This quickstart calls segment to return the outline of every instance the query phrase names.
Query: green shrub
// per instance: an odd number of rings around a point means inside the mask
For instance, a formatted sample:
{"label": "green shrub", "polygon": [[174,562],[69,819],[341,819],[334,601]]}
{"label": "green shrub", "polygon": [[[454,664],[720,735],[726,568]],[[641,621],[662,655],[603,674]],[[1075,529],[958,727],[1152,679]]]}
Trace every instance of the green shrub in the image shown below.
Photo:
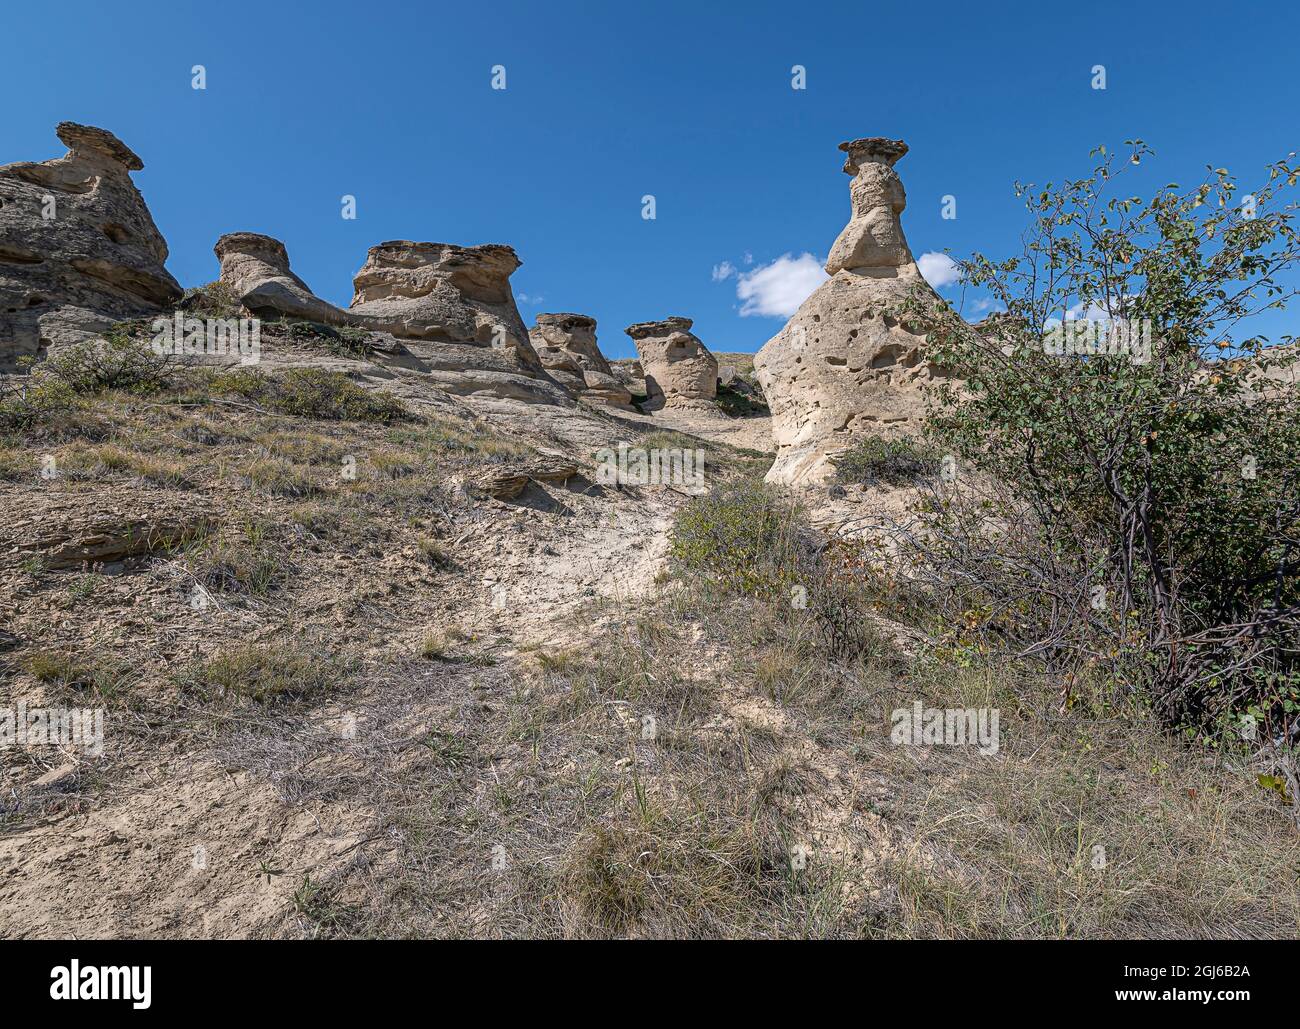
{"label": "green shrub", "polygon": [[60,379],[41,375],[24,384],[13,386],[0,383],[0,432],[26,432],[50,422],[53,418],[77,407],[77,397],[72,387]]}
{"label": "green shrub", "polygon": [[[1212,732],[1251,707],[1268,708],[1258,736],[1293,748],[1300,739],[1300,722],[1263,683],[1300,674],[1300,386],[1279,381],[1257,390],[1252,368],[1286,359],[1260,338],[1230,339],[1255,314],[1284,305],[1289,294],[1277,282],[1300,257],[1294,207],[1280,195],[1300,174],[1282,161],[1272,167],[1270,180],[1252,193],[1257,217],[1244,217],[1234,198],[1238,186],[1222,168],[1188,191],[1165,185],[1148,202],[1115,191],[1114,179],[1151,154],[1138,140],[1122,166],[1104,151],[1092,176],[1041,190],[1022,188],[1032,219],[1023,256],[995,262],[979,255],[961,265],[968,289],[986,288],[1008,311],[976,331],[919,294],[899,312],[929,334],[930,358],[965,382],[962,389],[943,388],[930,425],[938,439],[982,474],[941,500],[912,555],[916,567],[935,571],[931,584],[950,614],[989,628],[983,642],[1037,655],[1060,673],[1100,665],[1124,690],[1143,692],[1167,726]],[[1060,318],[1081,305],[1102,309],[1129,331],[1100,346],[1077,347],[1078,320],[1065,347]],[[975,498],[981,482],[1001,484]]]}
{"label": "green shrub", "polygon": [[196,317],[208,317],[226,320],[247,317],[246,313],[239,298],[228,285],[218,280],[186,290],[180,306]]}
{"label": "green shrub", "polygon": [[770,413],[769,406],[761,397],[757,398],[728,385],[719,383],[715,400],[716,405],[726,414],[733,417],[745,417],[755,415],[765,415]]}
{"label": "green shrub", "polygon": [[838,482],[871,485],[882,483],[897,486],[913,485],[938,473],[938,459],[925,447],[909,439],[883,439],[879,437],[869,437],[857,442],[850,448],[833,459]]}
{"label": "green shrub", "polygon": [[175,363],[172,357],[155,351],[150,341],[133,335],[143,327],[135,323],[122,323],[101,338],[74,345],[59,351],[47,359],[42,368],[44,374],[64,383],[75,393],[92,394],[111,389],[140,394],[155,393],[173,384],[175,373]]}
{"label": "green shrub", "polygon": [[300,342],[314,343],[321,342],[333,353],[339,356],[363,359],[373,355],[375,349],[368,331],[352,326],[333,326],[322,323],[306,321],[289,322],[285,330],[290,339]]}
{"label": "green shrub", "polygon": [[317,419],[364,421],[387,423],[408,417],[409,413],[399,399],[383,392],[366,389],[341,373],[312,368],[294,368],[275,378],[253,369],[239,369],[210,379],[211,391],[242,397],[282,413]]}
{"label": "green shrub", "polygon": [[680,572],[708,579],[725,591],[768,597],[785,593],[800,580],[800,553],[807,549],[797,511],[778,497],[773,489],[760,481],[746,480],[739,483],[717,487],[705,496],[693,498],[680,512],[670,537],[670,555]]}
{"label": "green shrub", "polygon": [[244,700],[262,704],[312,697],[341,684],[345,678],[345,672],[335,659],[281,645],[247,644],[211,657],[181,676],[181,686],[207,702]]}

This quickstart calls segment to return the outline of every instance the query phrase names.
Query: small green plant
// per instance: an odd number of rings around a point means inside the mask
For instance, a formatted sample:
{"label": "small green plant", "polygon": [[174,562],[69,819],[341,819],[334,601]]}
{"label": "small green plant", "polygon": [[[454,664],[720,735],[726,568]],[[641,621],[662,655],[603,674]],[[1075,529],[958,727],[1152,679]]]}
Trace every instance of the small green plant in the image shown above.
{"label": "small green plant", "polygon": [[62,380],[44,374],[35,377],[29,382],[12,385],[0,382],[0,432],[26,432],[50,422],[57,416],[75,408],[78,403],[77,395],[70,385]]}
{"label": "small green plant", "polygon": [[343,523],[343,517],[338,509],[311,502],[293,507],[287,514],[292,523],[317,536],[328,537],[338,532]]}
{"label": "small green plant", "polygon": [[756,398],[729,385],[719,383],[715,400],[716,406],[726,414],[733,417],[744,417],[770,414],[770,409],[766,402],[760,398]]}
{"label": "small green plant", "polygon": [[453,567],[455,563],[445,546],[439,541],[429,537],[421,537],[416,545],[422,559],[429,565],[436,568],[446,568]]}
{"label": "small green plant", "polygon": [[448,635],[440,630],[432,630],[422,638],[419,648],[419,656],[426,660],[433,660],[446,661],[450,660],[451,641]]}
{"label": "small green plant", "polygon": [[210,387],[215,392],[240,396],[282,413],[311,418],[389,423],[410,416],[399,398],[360,386],[342,373],[313,368],[295,368],[273,378],[253,369],[242,369],[211,378]]}
{"label": "small green plant", "polygon": [[252,462],[243,469],[243,478],[251,488],[270,495],[293,498],[306,497],[318,492],[318,488],[311,478],[297,466],[289,462],[275,458],[264,458]]}
{"label": "small green plant", "polygon": [[285,575],[285,559],[272,545],[268,526],[263,522],[249,521],[242,526],[242,531],[211,537],[195,548],[190,559],[196,578],[206,590],[221,593],[244,593],[256,596],[267,594],[279,584]]}
{"label": "small green plant", "polygon": [[419,462],[410,455],[402,452],[382,450],[370,455],[370,463],[379,475],[391,479],[397,479],[409,475],[418,470]]}
{"label": "small green plant", "polygon": [[76,394],[92,394],[111,389],[140,394],[157,393],[174,383],[176,367],[172,355],[157,353],[149,340],[135,334],[144,328],[138,323],[121,323],[100,338],[71,346],[57,352],[47,359],[42,369],[45,374],[63,383]]}
{"label": "small green plant", "polygon": [[701,449],[708,450],[713,449],[707,441],[684,433],[669,430],[652,433],[643,438],[638,445],[645,450],[688,450]]}
{"label": "small green plant", "polygon": [[444,768],[455,769],[463,767],[469,763],[471,756],[464,738],[450,731],[434,728],[424,739],[423,746],[429,751],[437,765]]}
{"label": "small green plant", "polygon": [[181,677],[181,687],[207,701],[250,701],[262,705],[317,696],[343,683],[346,678],[345,670],[335,659],[284,645],[247,644],[208,658]]}
{"label": "small green plant", "polygon": [[68,589],[69,595],[76,600],[84,600],[92,597],[96,594],[97,582],[95,575],[86,574],[75,579]]}
{"label": "small green plant", "polygon": [[670,538],[670,554],[680,573],[707,578],[725,590],[737,593],[771,597],[785,592],[798,581],[799,551],[807,546],[801,538],[798,512],[761,481],[745,480],[738,483],[716,488],[703,497],[693,498],[680,512]]}
{"label": "small green plant", "polygon": [[225,320],[247,316],[238,297],[228,285],[218,280],[185,291],[180,307],[196,316],[218,318]]}
{"label": "small green plant", "polygon": [[375,351],[369,332],[353,326],[333,326],[322,323],[307,321],[296,321],[286,324],[286,334],[295,341],[311,343],[322,342],[330,351],[338,356],[362,359],[371,357]]}
{"label": "small green plant", "polygon": [[63,470],[72,478],[96,479],[110,473],[118,473],[136,477],[148,483],[166,488],[190,488],[194,485],[187,476],[185,466],[180,463],[135,452],[113,444],[99,444],[74,449],[62,459]]}
{"label": "small green plant", "polygon": [[459,457],[482,459],[493,461],[509,461],[530,456],[533,452],[528,446],[501,434],[488,425],[457,418],[433,415],[429,416],[416,426],[409,425],[395,426],[387,431],[388,440],[416,453],[418,461],[423,464]]}
{"label": "small green plant", "polygon": [[320,929],[329,930],[343,928],[351,914],[348,910],[340,907],[334,902],[333,891],[320,883],[313,882],[309,874],[304,874],[300,884],[293,894],[292,902],[296,912],[316,925]]}
{"label": "small green plant", "polygon": [[869,437],[856,442],[852,447],[833,458],[837,481],[871,486],[880,483],[896,486],[908,486],[936,476],[939,470],[938,458],[922,445],[907,439],[885,439],[878,437]]}
{"label": "small green plant", "polygon": [[125,667],[108,660],[88,657],[64,650],[34,652],[21,660],[20,665],[37,681],[81,693],[90,692],[104,700],[112,700],[120,694],[130,679],[129,671]]}

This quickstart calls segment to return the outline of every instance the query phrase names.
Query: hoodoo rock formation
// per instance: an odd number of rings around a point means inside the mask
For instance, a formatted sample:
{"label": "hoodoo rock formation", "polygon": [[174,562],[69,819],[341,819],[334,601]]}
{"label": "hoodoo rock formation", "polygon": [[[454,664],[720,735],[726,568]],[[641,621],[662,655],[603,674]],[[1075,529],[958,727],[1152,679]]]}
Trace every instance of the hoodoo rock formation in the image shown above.
{"label": "hoodoo rock formation", "polygon": [[237,232],[223,235],[213,248],[221,264],[220,279],[251,313],[266,318],[287,317],[305,319],[332,325],[351,325],[381,331],[389,329],[389,324],[373,318],[358,317],[315,296],[305,282],[292,272],[287,251],[283,243],[272,237],[252,232]]}
{"label": "hoodoo rock formation", "polygon": [[130,174],[143,168],[142,160],[111,133],[99,128],[61,121],[55,131],[69,152],[63,157],[41,163],[21,162],[0,166],[0,370],[12,367],[20,356],[41,357],[48,349],[98,336],[115,322],[156,313],[182,298],[182,289],[165,267],[169,250]]}
{"label": "hoodoo rock formation", "polygon": [[405,337],[488,346],[511,356],[523,369],[539,375],[544,374],[514,300],[509,278],[522,264],[512,247],[496,244],[467,247],[444,243],[389,241],[370,248],[365,263],[354,279],[354,295],[349,312],[391,321],[393,334]]}
{"label": "hoodoo rock formation", "polygon": [[240,231],[220,237],[214,249],[221,263],[221,279],[252,312],[263,317],[283,316],[364,329],[396,338],[411,367],[430,373],[440,387],[457,394],[486,394],[535,402],[562,403],[568,398],[546,372],[531,345],[510,289],[509,278],[520,263],[511,247],[496,245],[465,247],[439,243],[387,242],[371,248],[365,263],[355,277],[352,307],[341,309],[315,296],[305,282],[291,271],[286,247],[272,237]]}
{"label": "hoodoo rock formation", "polygon": [[673,316],[662,320],[639,323],[629,326],[625,331],[635,342],[641,364],[644,370],[647,399],[644,406],[647,411],[666,407],[697,407],[713,409],[717,391],[718,362],[701,340],[689,331],[694,323],[690,318]]}
{"label": "hoodoo rock formation", "polygon": [[553,378],[575,394],[616,407],[630,408],[632,394],[613,373],[611,367],[599,350],[596,337],[596,319],[576,313],[545,313],[538,315],[536,325],[529,332],[530,340],[543,365]]}
{"label": "hoodoo rock formation", "polygon": [[900,139],[864,138],[839,144],[847,155],[843,171],[851,175],[852,218],[833,243],[825,268],[831,277],[806,299],[784,328],[755,355],[755,369],[772,412],[772,429],[778,455],[767,477],[770,482],[797,485],[821,483],[833,473],[832,458],[862,436],[891,436],[918,432],[924,417],[923,387],[943,374],[924,358],[925,335],[912,333],[890,312],[916,290],[932,292],[916,267],[899,220],[906,203],[903,185],[893,166],[909,149]]}

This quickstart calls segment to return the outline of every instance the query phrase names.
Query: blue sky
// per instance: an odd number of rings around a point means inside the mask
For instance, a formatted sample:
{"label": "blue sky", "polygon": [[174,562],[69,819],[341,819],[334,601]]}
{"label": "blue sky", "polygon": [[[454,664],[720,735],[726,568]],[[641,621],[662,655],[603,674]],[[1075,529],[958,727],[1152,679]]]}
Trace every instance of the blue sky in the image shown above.
{"label": "blue sky", "polygon": [[[1141,136],[1158,152],[1135,181],[1145,188],[1198,179],[1207,164],[1225,165],[1249,180],[1300,143],[1300,81],[1294,62],[1300,7],[1279,4],[1123,3],[743,3],[565,3],[277,4],[63,3],[55,16],[38,5],[9,5],[4,13],[0,89],[6,103],[0,163],[59,156],[53,125],[64,118],[109,128],[140,154],[147,168],[134,176],[171,248],[170,270],[186,287],[216,278],[215,239],[229,230],[261,231],[285,241],[295,271],[325,298],[346,306],[368,246],[389,239],[511,244],[525,263],[512,279],[526,323],[543,311],[579,311],[597,317],[601,346],[610,357],[634,353],[625,325],[670,314],[694,317],[696,333],[714,350],[754,351],[782,327],[781,297],[796,288],[800,254],[824,258],[850,207],[838,142],[867,134],[904,138],[913,149],[898,165],[910,198],[903,224],[914,252],[1012,253],[1026,217],[1011,184],[1083,175],[1092,146]],[[339,216],[344,193],[357,199],[356,220]],[[191,67],[206,67],[207,89],[191,89]],[[1095,64],[1106,66],[1107,90],[1090,88]],[[946,193],[957,198],[957,219],[939,217]],[[795,64],[806,67],[806,90],[790,88]],[[495,64],[506,67],[506,90],[490,88]],[[656,220],[641,218],[645,194],[656,197]],[[1282,316],[1269,329],[1295,332],[1295,320]]]}

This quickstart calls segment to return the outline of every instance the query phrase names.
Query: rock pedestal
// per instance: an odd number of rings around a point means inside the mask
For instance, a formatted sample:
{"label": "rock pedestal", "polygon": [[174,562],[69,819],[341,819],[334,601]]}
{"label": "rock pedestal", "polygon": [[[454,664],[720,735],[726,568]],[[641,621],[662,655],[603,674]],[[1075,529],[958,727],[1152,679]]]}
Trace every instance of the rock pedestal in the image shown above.
{"label": "rock pedestal", "polygon": [[68,149],[66,156],[41,163],[21,162],[0,166],[0,370],[12,369],[20,356],[43,356],[49,349],[99,336],[115,322],[157,314],[179,301],[183,290],[165,267],[169,250],[130,174],[143,168],[141,159],[108,130],[62,121],[55,132]]}
{"label": "rock pedestal", "polygon": [[943,373],[924,359],[924,335],[910,332],[893,313],[914,290],[933,292],[919,273],[903,233],[900,217],[906,203],[903,185],[893,166],[909,150],[902,141],[868,137],[840,144],[847,156],[843,170],[851,176],[852,217],[832,245],[825,270],[832,276],[807,298],[783,329],[755,355],[755,369],[771,411],[777,456],[767,481],[789,485],[809,485],[824,482],[834,473],[832,458],[862,437],[910,434],[920,431],[924,418],[923,388]]}
{"label": "rock pedestal", "polygon": [[644,372],[647,397],[644,407],[648,410],[670,407],[706,407],[713,411],[717,388],[718,362],[703,343],[690,330],[694,322],[688,318],[673,316],[662,320],[634,324],[625,330],[635,343]]}
{"label": "rock pedestal", "polygon": [[252,312],[262,317],[287,317],[360,328],[392,338],[384,350],[401,354],[400,363],[430,374],[441,388],[459,395],[482,395],[534,403],[571,403],[544,368],[530,344],[514,301],[508,278],[520,263],[512,248],[504,246],[459,247],[451,244],[393,241],[371,248],[364,265],[354,278],[354,297],[350,308],[339,308],[314,295],[305,282],[292,272],[285,245],[271,237],[245,231],[223,235],[214,248],[221,263],[221,279]]}
{"label": "rock pedestal", "polygon": [[289,317],[309,320],[332,325],[351,325],[383,331],[388,329],[388,322],[355,316],[315,296],[308,285],[291,271],[288,254],[284,244],[273,237],[251,232],[237,232],[223,235],[213,248],[221,264],[220,281],[228,287],[254,315],[265,318]]}
{"label": "rock pedestal", "polygon": [[348,311],[391,323],[388,331],[403,337],[488,346],[505,354],[523,370],[544,376],[542,364],[534,351],[514,300],[509,278],[521,263],[512,247],[496,244],[466,247],[445,243],[389,241],[370,248],[363,268],[354,276],[354,296]]}
{"label": "rock pedestal", "polygon": [[631,394],[618,378],[613,375],[611,367],[599,350],[596,337],[596,320],[588,316],[571,313],[545,313],[538,316],[536,325],[529,332],[530,340],[543,365],[552,376],[575,395],[621,408],[631,408]]}

